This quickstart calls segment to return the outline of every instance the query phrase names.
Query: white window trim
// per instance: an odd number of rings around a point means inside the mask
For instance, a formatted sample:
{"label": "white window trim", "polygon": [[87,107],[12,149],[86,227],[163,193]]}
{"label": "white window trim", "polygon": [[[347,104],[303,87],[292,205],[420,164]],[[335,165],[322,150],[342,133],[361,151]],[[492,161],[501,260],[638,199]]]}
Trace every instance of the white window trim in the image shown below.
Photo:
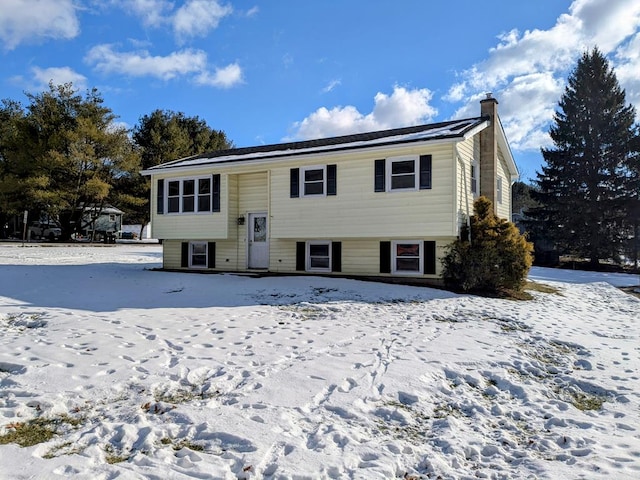
{"label": "white window trim", "polygon": [[[415,191],[419,190],[420,172],[419,155],[409,155],[407,156],[402,156],[386,158],[385,178],[386,192],[402,192]],[[414,187],[410,188],[400,188],[392,189],[392,166],[394,162],[408,161],[410,160],[414,162]]]}
{"label": "white window trim", "polygon": [[[316,165],[314,166],[308,166],[300,168],[300,177],[299,181],[300,187],[300,197],[325,197],[327,194],[327,172],[326,165]],[[320,194],[305,194],[305,171],[313,171],[315,170],[322,170],[323,174],[323,192]]]}
{"label": "white window trim", "polygon": [[[392,245],[391,260],[392,274],[397,275],[423,275],[424,257],[424,245],[423,241],[417,240],[396,240],[392,241]],[[414,244],[418,245],[419,251],[419,271],[398,270],[397,267],[397,244]]]}
{"label": "white window trim", "polygon": [[[305,261],[305,265],[306,271],[313,272],[332,272],[332,241],[307,241],[306,244]],[[328,250],[329,268],[312,268],[311,265],[310,247],[313,245],[324,245],[328,246]]]}
{"label": "white window trim", "polygon": [[503,184],[502,177],[498,176],[496,180],[496,198],[498,203],[501,204],[503,203]]}
{"label": "white window trim", "polygon": [[[189,268],[196,268],[196,269],[200,268],[204,269],[207,268],[208,260],[208,242],[202,241],[189,241]],[[193,247],[197,245],[204,245],[205,249],[204,257],[205,255],[205,261],[204,265],[193,265]]]}
{"label": "white window trim", "polygon": [[[190,177],[168,178],[164,179],[165,185],[164,189],[165,193],[163,201],[164,203],[164,211],[166,215],[204,215],[212,213],[213,203],[213,181],[210,175],[202,175],[200,176]],[[208,179],[210,187],[209,198],[210,196],[209,211],[198,211],[199,185],[199,181],[204,179]],[[183,189],[184,181],[194,180],[194,194],[192,195],[194,200],[194,211],[183,212],[183,204],[184,194]],[[169,182],[179,182],[179,193],[177,197],[179,200],[179,210],[176,212],[169,212],[169,198],[176,198],[176,196],[169,196]]]}

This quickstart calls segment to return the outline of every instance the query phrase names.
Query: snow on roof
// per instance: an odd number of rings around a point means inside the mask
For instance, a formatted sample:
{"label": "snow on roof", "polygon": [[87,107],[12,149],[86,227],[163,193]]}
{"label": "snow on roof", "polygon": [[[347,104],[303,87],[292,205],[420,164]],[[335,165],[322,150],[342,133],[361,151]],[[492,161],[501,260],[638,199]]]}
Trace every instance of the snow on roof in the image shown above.
{"label": "snow on roof", "polygon": [[415,142],[458,138],[462,137],[471,130],[487,120],[483,117],[473,118],[387,130],[305,141],[240,148],[210,152],[168,162],[149,168],[141,173],[153,173],[161,170],[240,161],[244,161],[345,150],[368,147]]}

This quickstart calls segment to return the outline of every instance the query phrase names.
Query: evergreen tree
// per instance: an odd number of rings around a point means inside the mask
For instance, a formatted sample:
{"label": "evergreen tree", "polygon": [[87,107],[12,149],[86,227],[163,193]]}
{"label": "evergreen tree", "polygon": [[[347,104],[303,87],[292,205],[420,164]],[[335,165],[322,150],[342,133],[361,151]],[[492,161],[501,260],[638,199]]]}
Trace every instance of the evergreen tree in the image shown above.
{"label": "evergreen tree", "polygon": [[[234,147],[233,143],[228,140],[225,133],[208,127],[205,121],[197,117],[186,117],[184,113],[162,110],[155,110],[149,115],[143,116],[133,130],[132,136],[141,157],[142,168],[146,169],[165,162],[210,151],[222,150]],[[141,224],[143,229],[150,220],[150,183],[148,178],[138,174],[122,177],[119,181],[117,187],[120,197],[120,208],[124,210],[130,220]]]}
{"label": "evergreen tree", "polygon": [[630,164],[637,135],[634,107],[625,104],[625,93],[620,87],[614,72],[601,52],[596,48],[583,54],[568,79],[568,84],[559,102],[550,134],[555,147],[541,150],[546,164],[537,175],[537,191],[532,192],[532,197],[542,205],[530,210],[530,214],[555,242],[562,251],[590,258],[591,266],[596,266],[601,259],[616,258],[628,233],[628,203],[630,192]]}
{"label": "evergreen tree", "polygon": [[49,84],[49,90],[38,94],[26,94],[30,102],[26,110],[14,102],[4,102],[3,116],[8,118],[9,125],[4,125],[0,137],[0,154],[2,161],[0,195],[8,211],[17,213],[25,209],[30,211],[33,219],[43,215],[59,218],[62,224],[64,237],[68,238],[74,229],[79,228],[82,215],[81,205],[101,205],[112,200],[112,185],[119,176],[139,170],[139,161],[125,129],[115,124],[116,117],[111,110],[103,105],[103,100],[96,89],[89,90],[83,98],[70,83],[62,85]]}
{"label": "evergreen tree", "polygon": [[470,219],[470,228],[465,226],[459,239],[452,243],[447,254],[443,260],[443,278],[447,286],[465,291],[476,291],[496,293],[503,291],[520,291],[524,287],[527,275],[532,263],[532,253],[533,247],[519,231],[514,224],[496,216],[491,201],[482,195],[474,203],[474,214]]}

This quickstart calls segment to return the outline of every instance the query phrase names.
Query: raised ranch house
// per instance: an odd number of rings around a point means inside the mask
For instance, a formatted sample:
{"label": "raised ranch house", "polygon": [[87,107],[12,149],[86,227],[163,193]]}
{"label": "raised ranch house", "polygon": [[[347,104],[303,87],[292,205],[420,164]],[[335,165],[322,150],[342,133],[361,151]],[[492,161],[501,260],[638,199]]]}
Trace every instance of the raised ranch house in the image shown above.
{"label": "raised ranch house", "polygon": [[511,186],[518,172],[497,113],[497,101],[489,95],[481,102],[481,116],[473,118],[316,140],[233,149],[202,154],[161,164],[144,171],[152,179],[152,236],[163,241],[163,268],[170,269],[224,271],[257,271],[365,276],[405,276],[436,280],[441,276],[441,260],[447,246],[459,235],[460,228],[472,213],[474,198],[482,194],[492,200],[499,217],[510,218]]}

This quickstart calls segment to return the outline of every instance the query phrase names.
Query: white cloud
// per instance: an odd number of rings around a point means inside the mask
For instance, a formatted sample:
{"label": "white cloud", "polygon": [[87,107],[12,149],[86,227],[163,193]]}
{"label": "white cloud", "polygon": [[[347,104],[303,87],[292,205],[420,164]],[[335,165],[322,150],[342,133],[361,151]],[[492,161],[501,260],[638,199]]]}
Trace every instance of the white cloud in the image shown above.
{"label": "white cloud", "polygon": [[637,33],[631,41],[627,44],[620,47],[616,52],[614,60],[616,75],[619,81],[626,91],[628,103],[633,103],[640,112],[640,33]]}
{"label": "white cloud", "polygon": [[321,138],[420,124],[428,121],[436,115],[437,111],[429,104],[433,93],[426,89],[420,89],[408,90],[403,87],[395,86],[392,95],[377,93],[374,99],[374,107],[371,113],[362,114],[353,106],[336,107],[329,109],[322,107],[317,110],[300,122],[293,124],[294,134],[285,140]]}
{"label": "white cloud", "polygon": [[156,77],[164,80],[168,80],[182,75],[201,72],[205,70],[207,61],[207,56],[205,52],[198,50],[184,50],[172,53],[166,56],[151,56],[148,51],[144,50],[136,52],[115,52],[112,45],[105,44],[93,47],[84,58],[87,63],[94,65],[96,69],[105,73],[114,73],[137,77],[146,76]]}
{"label": "white cloud", "polygon": [[483,92],[493,92],[501,104],[500,115],[511,143],[515,150],[536,150],[549,143],[546,132],[565,85],[565,79],[583,52],[596,46],[604,53],[614,59],[612,63],[622,87],[629,90],[627,101],[638,102],[640,98],[640,81],[637,73],[640,69],[638,30],[640,26],[640,3],[636,0],[575,0],[571,5],[568,13],[561,15],[551,29],[526,31],[522,34],[515,29],[500,36],[498,45],[490,50],[488,58],[461,74],[461,80],[451,87],[445,99],[455,102],[463,101],[467,105],[456,112],[456,116],[465,116],[473,110],[472,116],[477,114],[477,101]]}
{"label": "white cloud", "polygon": [[195,80],[197,84],[224,88],[230,88],[243,82],[242,69],[237,63],[234,63],[222,68],[217,68],[212,76],[209,72],[202,72]]}
{"label": "white cloud", "polygon": [[254,6],[246,12],[246,16],[248,17],[252,17],[257,15],[259,12],[259,8],[258,6]]}
{"label": "white cloud", "polygon": [[[223,5],[217,0],[187,0],[176,9],[176,2],[168,0],[111,0],[110,4],[121,8],[126,12],[139,18],[146,27],[161,28],[172,27],[177,39],[181,42],[192,37],[203,37],[216,28],[221,20],[233,12],[231,5]],[[255,7],[249,11],[248,15],[256,14],[259,8]]]}
{"label": "white cloud", "polygon": [[218,25],[221,19],[233,12],[232,6],[226,5],[220,5],[218,1],[214,0],[189,0],[183,6],[178,9],[173,18],[173,25],[176,36],[180,39],[191,37],[201,37],[206,36],[209,31],[215,29]]}
{"label": "white cloud", "polygon": [[119,74],[134,77],[154,77],[164,80],[169,80],[179,77],[189,77],[195,84],[223,88],[229,88],[243,82],[242,69],[238,64],[234,63],[222,68],[217,68],[213,74],[209,73],[207,66],[207,55],[205,51],[188,49],[175,52],[165,56],[152,56],[146,49],[133,52],[119,52],[113,49],[113,45],[103,44],[92,48],[85,57],[85,62],[93,66],[97,70],[107,74]]}
{"label": "white cloud", "polygon": [[332,80],[329,84],[322,89],[322,93],[328,93],[332,91],[338,86],[341,84],[341,81],[336,79],[337,80]]}
{"label": "white cloud", "polygon": [[76,37],[80,31],[79,23],[76,13],[76,9],[72,0],[2,0],[0,19],[0,39],[6,50],[11,50],[23,42],[36,42],[45,39],[70,39]]}
{"label": "white cloud", "polygon": [[173,8],[173,3],[167,0],[112,0],[111,3],[120,7],[126,11],[140,18],[145,26],[150,27],[158,27],[162,26],[168,22],[165,13],[170,12]]}
{"label": "white cloud", "polygon": [[87,78],[83,75],[76,72],[72,69],[68,67],[53,67],[43,69],[35,66],[32,70],[33,76],[36,83],[36,88],[40,90],[47,89],[50,82],[51,82],[55,85],[59,85],[69,83],[73,84],[74,89],[79,90],[83,90],[87,88]]}

